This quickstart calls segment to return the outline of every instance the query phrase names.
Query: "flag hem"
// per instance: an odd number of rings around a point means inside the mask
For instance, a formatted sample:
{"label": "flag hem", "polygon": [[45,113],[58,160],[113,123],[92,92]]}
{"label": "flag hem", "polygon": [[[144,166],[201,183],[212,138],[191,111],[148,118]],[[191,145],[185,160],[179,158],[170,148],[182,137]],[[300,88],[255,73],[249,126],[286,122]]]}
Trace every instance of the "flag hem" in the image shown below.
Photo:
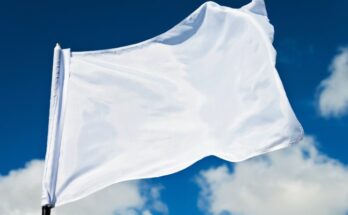
{"label": "flag hem", "polygon": [[47,143],[47,149],[45,159],[44,173],[43,177],[42,186],[42,195],[41,206],[48,205],[55,207],[55,189],[57,177],[59,161],[61,140],[64,115],[66,99],[67,87],[68,80],[69,76],[70,58],[70,49],[63,49],[57,44],[54,50],[51,91],[49,121]]}

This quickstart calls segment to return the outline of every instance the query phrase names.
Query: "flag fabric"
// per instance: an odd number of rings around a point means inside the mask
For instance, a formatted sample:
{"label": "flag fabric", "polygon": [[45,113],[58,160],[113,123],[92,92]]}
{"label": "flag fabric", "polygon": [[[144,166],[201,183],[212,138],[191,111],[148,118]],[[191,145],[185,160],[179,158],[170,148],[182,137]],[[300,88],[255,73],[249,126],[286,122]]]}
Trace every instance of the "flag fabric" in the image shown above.
{"label": "flag fabric", "polygon": [[179,171],[207,156],[213,155],[231,162],[236,162],[297,143],[303,137],[303,130],[290,105],[275,66],[276,52],[272,45],[273,37],[273,28],[268,19],[263,0],[254,0],[242,8],[231,8],[211,2],[204,3],[177,25],[164,33],[142,42],[117,48],[97,51],[73,52],[68,49],[55,48],[54,55],[47,150],[43,182],[42,205],[57,206],[80,199],[112,184],[129,180],[163,176]]}

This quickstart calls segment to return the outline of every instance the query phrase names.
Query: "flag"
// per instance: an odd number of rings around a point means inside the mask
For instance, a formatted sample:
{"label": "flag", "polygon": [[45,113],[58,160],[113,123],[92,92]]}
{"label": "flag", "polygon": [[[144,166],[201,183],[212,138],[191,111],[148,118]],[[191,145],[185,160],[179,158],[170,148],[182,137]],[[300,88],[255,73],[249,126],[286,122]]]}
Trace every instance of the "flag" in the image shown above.
{"label": "flag", "polygon": [[42,205],[57,206],[77,200],[117,182],[163,176],[179,171],[208,156],[213,155],[231,162],[237,162],[296,143],[303,137],[303,130],[290,105],[275,66],[275,50],[272,45],[273,37],[273,27],[268,20],[264,2],[260,0],[255,0],[241,8],[231,8],[212,2],[204,3],[182,21],[164,33],[139,43],[106,50],[78,52],[73,52],[69,49],[55,48],[54,55],[47,149],[43,182]]}

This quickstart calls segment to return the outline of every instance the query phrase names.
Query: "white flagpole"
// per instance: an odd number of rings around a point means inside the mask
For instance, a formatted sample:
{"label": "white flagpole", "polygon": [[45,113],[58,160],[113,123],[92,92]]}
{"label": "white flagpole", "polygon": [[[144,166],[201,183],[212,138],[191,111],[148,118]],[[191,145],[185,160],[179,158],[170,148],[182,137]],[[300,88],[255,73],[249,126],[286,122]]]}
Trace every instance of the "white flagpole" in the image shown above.
{"label": "white flagpole", "polygon": [[[57,76],[60,62],[61,48],[59,44],[57,43],[54,50],[53,63],[53,71],[52,75],[55,76]],[[51,209],[52,208],[55,206],[51,204],[47,204],[42,206],[42,215],[50,215]],[[56,90],[57,84],[58,84],[56,79],[57,79],[56,77],[52,77],[51,95],[54,90]],[[46,154],[46,158],[47,159],[47,156]],[[51,103],[53,102],[51,101],[50,101]],[[48,147],[47,150],[49,150]],[[45,153],[47,154],[47,152]],[[46,162],[48,161],[46,160]]]}

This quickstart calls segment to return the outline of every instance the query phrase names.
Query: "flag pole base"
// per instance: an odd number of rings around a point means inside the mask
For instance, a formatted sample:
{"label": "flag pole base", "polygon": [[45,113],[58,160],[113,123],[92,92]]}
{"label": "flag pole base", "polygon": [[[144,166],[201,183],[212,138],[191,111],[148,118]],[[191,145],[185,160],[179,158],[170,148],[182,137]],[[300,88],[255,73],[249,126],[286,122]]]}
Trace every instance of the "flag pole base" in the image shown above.
{"label": "flag pole base", "polygon": [[43,207],[42,205],[42,215],[50,215],[51,213],[50,214],[52,206],[48,205],[44,205]]}

